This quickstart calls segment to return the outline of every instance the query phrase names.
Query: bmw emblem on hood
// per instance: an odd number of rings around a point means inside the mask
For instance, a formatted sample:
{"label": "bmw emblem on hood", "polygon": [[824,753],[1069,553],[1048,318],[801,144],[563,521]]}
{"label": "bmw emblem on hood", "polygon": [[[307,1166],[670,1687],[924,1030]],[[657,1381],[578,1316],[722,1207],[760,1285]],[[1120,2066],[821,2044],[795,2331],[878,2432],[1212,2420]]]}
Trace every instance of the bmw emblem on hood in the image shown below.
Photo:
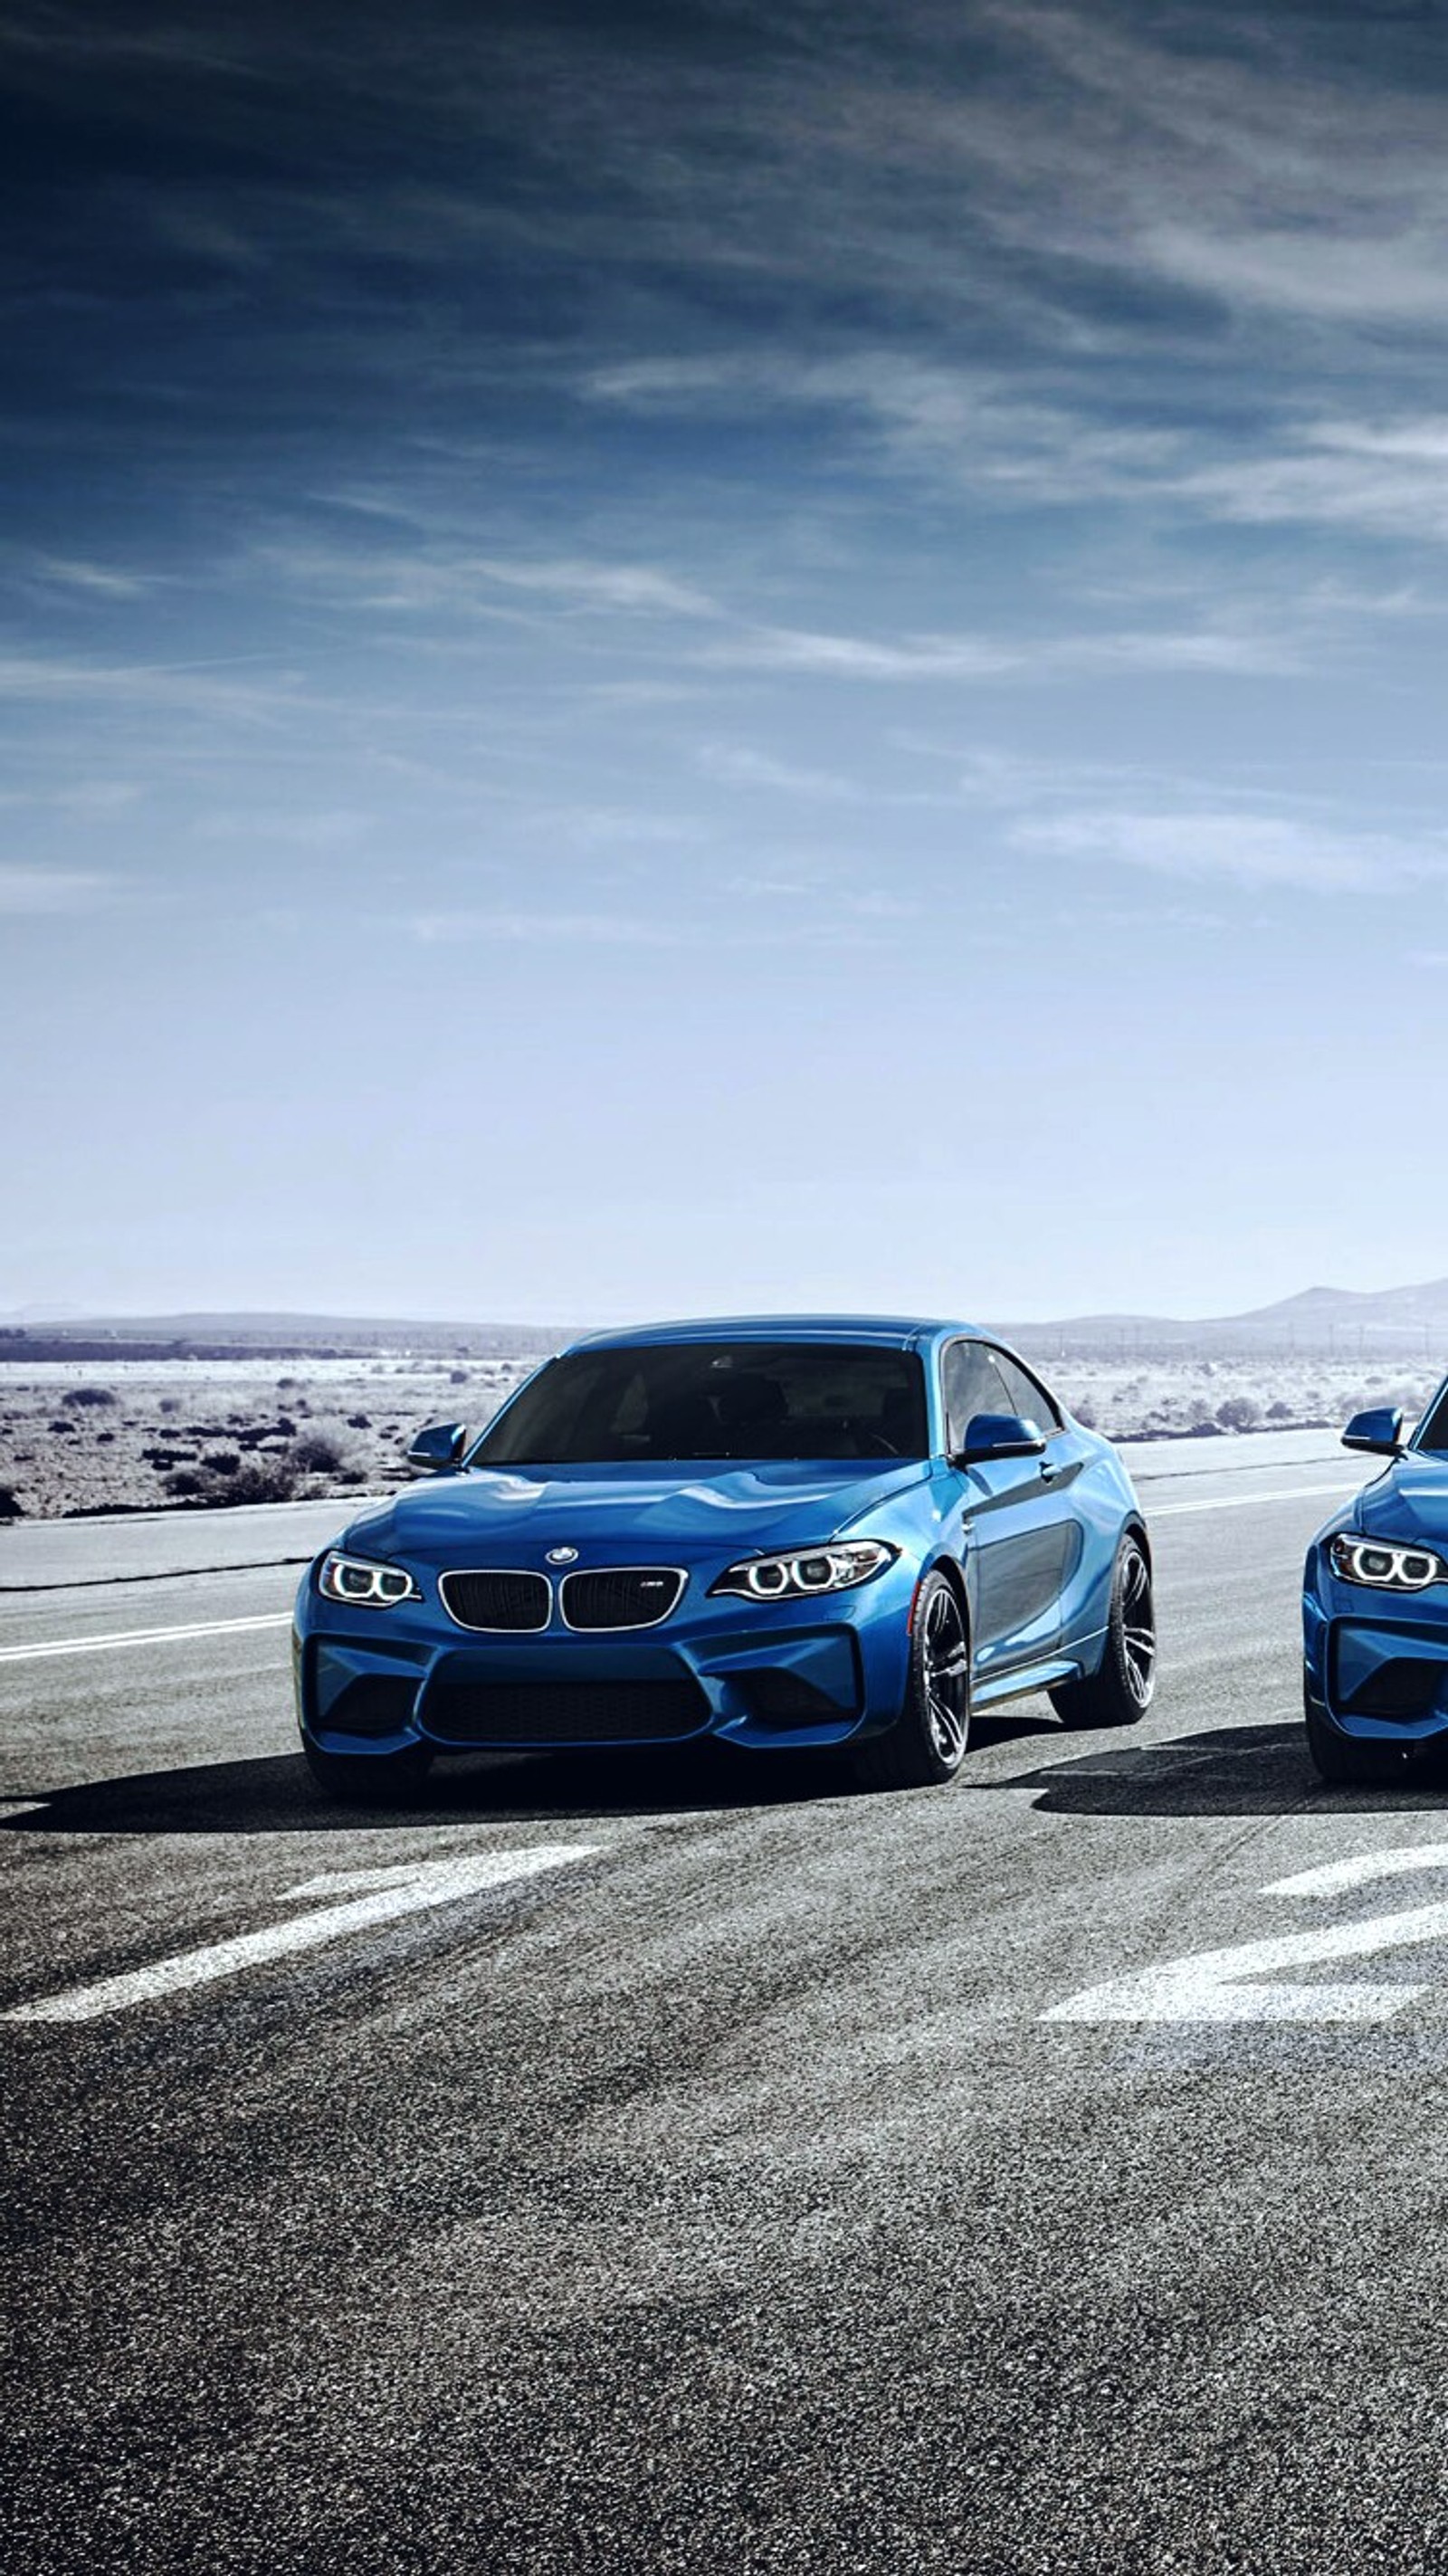
{"label": "bmw emblem on hood", "polygon": [[547,1551],[545,1561],[551,1565],[570,1565],[577,1561],[579,1551],[574,1546],[556,1546]]}

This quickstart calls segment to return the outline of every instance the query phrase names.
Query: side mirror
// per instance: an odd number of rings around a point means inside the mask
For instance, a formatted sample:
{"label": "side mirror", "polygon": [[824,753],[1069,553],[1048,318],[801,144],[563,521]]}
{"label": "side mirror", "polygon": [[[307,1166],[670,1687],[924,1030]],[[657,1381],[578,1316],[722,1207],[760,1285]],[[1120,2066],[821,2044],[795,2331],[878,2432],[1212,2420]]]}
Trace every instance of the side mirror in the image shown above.
{"label": "side mirror", "polygon": [[1342,1446],[1353,1450],[1396,1457],[1402,1454],[1404,1447],[1403,1435],[1404,1416],[1401,1408],[1384,1407],[1365,1410],[1354,1415],[1349,1421],[1342,1436]]}
{"label": "side mirror", "polygon": [[986,1463],[994,1460],[1043,1455],[1047,1445],[1046,1438],[1034,1421],[1007,1415],[981,1414],[972,1418],[967,1427],[964,1447],[951,1462],[958,1465]]}
{"label": "side mirror", "polygon": [[438,1423],[426,1426],[413,1436],[406,1453],[408,1466],[417,1474],[440,1474],[455,1468],[467,1443],[467,1430],[464,1424]]}

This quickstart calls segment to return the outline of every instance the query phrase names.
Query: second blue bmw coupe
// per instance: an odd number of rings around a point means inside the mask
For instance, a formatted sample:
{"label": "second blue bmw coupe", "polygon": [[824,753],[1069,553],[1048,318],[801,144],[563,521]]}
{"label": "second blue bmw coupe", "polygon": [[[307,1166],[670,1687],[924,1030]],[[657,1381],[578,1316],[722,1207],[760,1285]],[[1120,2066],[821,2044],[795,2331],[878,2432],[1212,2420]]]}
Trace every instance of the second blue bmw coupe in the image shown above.
{"label": "second blue bmw coupe", "polygon": [[414,1780],[436,1753],[462,1749],[667,1745],[708,1734],[749,1750],[848,1747],[862,1782],[894,1788],[949,1781],[967,1750],[971,1711],[1044,1689],[1068,1725],[1125,1724],[1140,1718],[1152,1697],[1155,1645],[1148,1535],[1129,1479],[1108,1442],[1069,1417],[1021,1360],[968,1325],[905,1319],[770,1318],[669,1324],[588,1338],[535,1372],[470,1446],[462,1425],[433,1425],[412,1447],[411,1463],[430,1477],[358,1519],[307,1571],[297,1603],[295,1649],[302,1746],[317,1781],[342,1797]]}
{"label": "second blue bmw coupe", "polygon": [[1309,1549],[1304,1580],[1304,1705],[1309,1751],[1320,1776],[1331,1785],[1390,1778],[1416,1748],[1448,1739],[1448,1387],[1445,1381],[1409,1438],[1400,1409],[1374,1409],[1354,1416],[1343,1435],[1346,1447],[1391,1463],[1324,1526]]}

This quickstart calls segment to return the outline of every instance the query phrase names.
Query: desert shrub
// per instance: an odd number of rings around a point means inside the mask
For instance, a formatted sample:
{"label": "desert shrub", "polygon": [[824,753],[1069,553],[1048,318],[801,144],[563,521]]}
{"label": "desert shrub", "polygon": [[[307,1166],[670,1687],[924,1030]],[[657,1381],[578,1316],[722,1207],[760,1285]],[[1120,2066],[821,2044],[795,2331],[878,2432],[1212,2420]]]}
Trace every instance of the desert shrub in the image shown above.
{"label": "desert shrub", "polygon": [[173,1396],[168,1396],[160,1399],[158,1410],[163,1417],[173,1417],[181,1411],[181,1399]]}
{"label": "desert shrub", "polygon": [[1096,1429],[1098,1418],[1095,1405],[1089,1399],[1079,1402],[1074,1408],[1076,1419],[1087,1429]]}
{"label": "desert shrub", "polygon": [[11,1521],[24,1516],[24,1508],[11,1488],[0,1485],[0,1521]]}
{"label": "desert shrub", "polygon": [[1224,1399],[1216,1408],[1216,1420],[1221,1427],[1228,1430],[1243,1431],[1251,1429],[1260,1419],[1260,1408],[1255,1398],[1244,1392]]}
{"label": "desert shrub", "polygon": [[115,1443],[116,1434],[110,1430],[104,1430],[96,1433],[96,1445],[106,1445]]}
{"label": "desert shrub", "polygon": [[251,1459],[240,1463],[231,1475],[210,1477],[202,1489],[207,1503],[221,1506],[283,1502],[294,1498],[297,1480],[291,1465],[284,1459]]}
{"label": "desert shrub", "polygon": [[242,1463],[239,1453],[234,1450],[216,1450],[203,1454],[202,1466],[212,1473],[224,1476],[232,1476]]}
{"label": "desert shrub", "polygon": [[66,1391],[61,1401],[66,1405],[76,1409],[113,1408],[118,1404],[118,1398],[114,1391],[105,1387],[90,1385],[81,1385]]}
{"label": "desert shrub", "polygon": [[75,1436],[78,1428],[75,1422],[65,1417],[57,1417],[51,1421],[48,1427],[52,1433]]}
{"label": "desert shrub", "polygon": [[295,1420],[286,1415],[278,1415],[273,1427],[274,1436],[290,1439],[296,1436],[298,1426]]}
{"label": "desert shrub", "polygon": [[294,1376],[281,1376],[276,1382],[276,1391],[281,1392],[287,1392],[295,1389],[301,1382]]}
{"label": "desert shrub", "polygon": [[1283,1400],[1277,1399],[1267,1409],[1267,1420],[1286,1424],[1292,1420],[1293,1408]]}
{"label": "desert shrub", "polygon": [[294,1439],[289,1452],[289,1464],[299,1472],[331,1474],[352,1463],[353,1443],[346,1438],[344,1426],[319,1421]]}
{"label": "desert shrub", "polygon": [[456,1385],[462,1385],[467,1383],[469,1374],[468,1370],[461,1368],[454,1368],[449,1373],[449,1383]]}
{"label": "desert shrub", "polygon": [[164,1489],[170,1495],[178,1499],[190,1499],[200,1494],[203,1489],[202,1477],[193,1469],[179,1469],[169,1474],[164,1481]]}
{"label": "desert shrub", "polygon": [[357,1412],[346,1417],[347,1423],[350,1428],[361,1430],[368,1430],[371,1426],[371,1417],[364,1412]]}
{"label": "desert shrub", "polygon": [[1212,1417],[1198,1414],[1191,1422],[1189,1428],[1192,1436],[1204,1437],[1220,1435],[1221,1425]]}

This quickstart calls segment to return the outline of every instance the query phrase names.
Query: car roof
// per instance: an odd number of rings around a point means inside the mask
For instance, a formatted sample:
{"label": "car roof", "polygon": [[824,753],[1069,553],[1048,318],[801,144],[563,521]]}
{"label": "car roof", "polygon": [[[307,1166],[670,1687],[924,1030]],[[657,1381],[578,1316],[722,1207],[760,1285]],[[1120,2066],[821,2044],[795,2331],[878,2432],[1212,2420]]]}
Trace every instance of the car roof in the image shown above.
{"label": "car roof", "polygon": [[573,1350],[725,1340],[858,1344],[906,1347],[958,1334],[975,1335],[981,1328],[949,1320],[897,1316],[787,1314],[764,1316],[693,1318],[651,1323],[589,1335],[568,1346]]}

